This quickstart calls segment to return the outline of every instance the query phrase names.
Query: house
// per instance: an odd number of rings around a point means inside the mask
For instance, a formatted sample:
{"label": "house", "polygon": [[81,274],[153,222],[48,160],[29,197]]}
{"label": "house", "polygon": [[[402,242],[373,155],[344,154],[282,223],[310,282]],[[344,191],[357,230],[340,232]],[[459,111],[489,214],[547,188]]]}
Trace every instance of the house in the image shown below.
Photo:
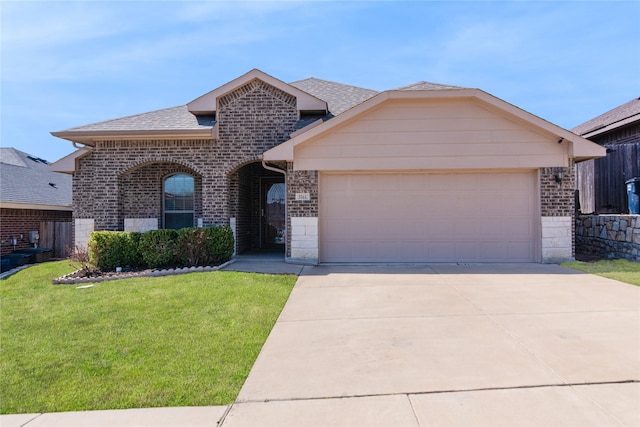
{"label": "house", "polygon": [[256,250],[280,250],[290,260],[320,262],[552,262],[573,258],[574,163],[606,155],[604,148],[480,90],[422,82],[393,90],[379,92],[313,78],[287,83],[255,69],[184,105],[69,129],[52,134],[72,142],[80,149],[52,165],[57,170],[73,174],[75,243],[85,244],[92,230],[143,230],[167,227],[230,225],[235,233],[237,253]]}
{"label": "house", "polygon": [[636,98],[596,117],[576,127],[572,131],[606,148],[607,152],[606,157],[580,163],[576,169],[577,187],[579,194],[580,211],[585,214],[592,213],[602,214],[609,213],[628,213],[627,192],[625,182],[633,178],[640,177],[640,98]]}
{"label": "house", "polygon": [[65,246],[71,244],[71,228],[69,225],[68,240],[64,234],[64,224],[70,225],[72,220],[72,178],[68,175],[49,170],[49,162],[38,157],[9,147],[0,147],[0,254],[4,256],[17,250],[32,248],[36,245],[53,249],[53,257],[66,257]]}

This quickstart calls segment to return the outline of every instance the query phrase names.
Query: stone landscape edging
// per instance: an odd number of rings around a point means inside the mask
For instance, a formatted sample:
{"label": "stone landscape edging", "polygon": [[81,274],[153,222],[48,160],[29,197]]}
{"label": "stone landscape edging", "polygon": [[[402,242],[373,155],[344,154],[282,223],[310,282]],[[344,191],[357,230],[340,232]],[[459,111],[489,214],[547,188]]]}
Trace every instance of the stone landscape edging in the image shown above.
{"label": "stone landscape edging", "polygon": [[125,279],[143,277],[158,277],[199,272],[210,272],[219,270],[235,262],[235,260],[231,260],[217,266],[198,266],[168,269],[156,269],[137,272],[125,272],[106,276],[90,277],[72,277],[77,271],[68,274],[59,278],[51,280],[53,284],[83,284]]}

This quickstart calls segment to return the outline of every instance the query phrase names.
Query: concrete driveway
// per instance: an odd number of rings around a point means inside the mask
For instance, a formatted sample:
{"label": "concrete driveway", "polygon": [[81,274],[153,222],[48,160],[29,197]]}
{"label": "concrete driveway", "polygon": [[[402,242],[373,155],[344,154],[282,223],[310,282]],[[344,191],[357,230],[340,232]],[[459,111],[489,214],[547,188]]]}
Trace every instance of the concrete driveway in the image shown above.
{"label": "concrete driveway", "polygon": [[408,426],[471,425],[640,426],[640,288],[553,265],[520,264],[516,265],[436,265],[425,267],[322,266],[305,268],[234,405],[223,420],[224,427],[248,425],[334,425],[355,426],[379,425]]}

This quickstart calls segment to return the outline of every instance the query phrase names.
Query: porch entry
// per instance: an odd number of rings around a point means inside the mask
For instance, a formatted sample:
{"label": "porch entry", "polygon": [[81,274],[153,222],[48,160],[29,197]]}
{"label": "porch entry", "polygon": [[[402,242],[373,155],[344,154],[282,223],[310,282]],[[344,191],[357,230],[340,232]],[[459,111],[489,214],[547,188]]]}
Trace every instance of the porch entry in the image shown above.
{"label": "porch entry", "polygon": [[230,176],[230,216],[236,218],[236,249],[238,254],[261,252],[276,252],[284,254],[286,245],[286,222],[285,217],[286,191],[284,175],[263,168],[260,162],[252,162],[240,168]]}
{"label": "porch entry", "polygon": [[286,193],[284,179],[279,177],[261,178],[260,188],[261,200],[261,244],[263,250],[273,252],[284,252],[286,240],[286,230],[285,207]]}

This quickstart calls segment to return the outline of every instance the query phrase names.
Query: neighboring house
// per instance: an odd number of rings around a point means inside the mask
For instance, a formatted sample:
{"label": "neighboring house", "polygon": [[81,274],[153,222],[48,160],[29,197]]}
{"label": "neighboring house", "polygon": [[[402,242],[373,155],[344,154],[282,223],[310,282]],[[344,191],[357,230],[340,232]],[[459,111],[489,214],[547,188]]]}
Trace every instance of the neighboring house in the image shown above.
{"label": "neighboring house", "polygon": [[69,175],[50,171],[48,161],[15,149],[2,147],[0,151],[0,254],[5,255],[19,249],[33,248],[35,244],[53,249],[55,257],[66,257],[65,245],[71,245],[71,227],[68,227],[67,241],[60,228],[56,234],[56,224],[63,223],[70,224],[72,220],[72,181]]}
{"label": "neighboring house", "polygon": [[577,187],[579,192],[580,212],[585,213],[628,213],[627,190],[625,182],[633,178],[640,177],[640,98],[636,98],[628,102],[590,120],[576,127],[572,131],[606,148],[607,152],[606,157],[589,161],[579,164],[576,171]]}
{"label": "neighboring house", "polygon": [[91,230],[143,230],[167,227],[231,225],[236,238],[236,251],[282,250],[289,259],[313,262],[552,262],[573,258],[574,162],[605,156],[605,149],[575,134],[550,123],[482,91],[423,82],[383,93],[312,78],[287,84],[260,71],[254,70],[185,105],[65,130],[52,134],[83,146],[77,152],[54,163],[53,168],[73,174],[75,235],[76,243],[86,243]]}

